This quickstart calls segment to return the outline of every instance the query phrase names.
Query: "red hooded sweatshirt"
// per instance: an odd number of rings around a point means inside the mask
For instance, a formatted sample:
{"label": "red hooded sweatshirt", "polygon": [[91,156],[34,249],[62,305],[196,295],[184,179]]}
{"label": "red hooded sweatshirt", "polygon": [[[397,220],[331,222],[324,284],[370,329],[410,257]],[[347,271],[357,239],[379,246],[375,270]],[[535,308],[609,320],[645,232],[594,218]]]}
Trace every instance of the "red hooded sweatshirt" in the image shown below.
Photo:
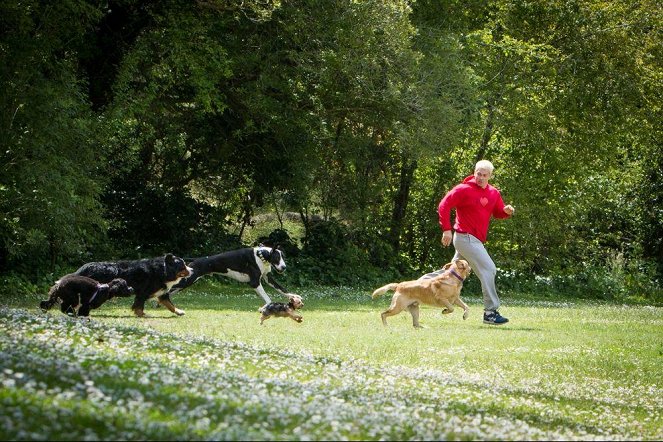
{"label": "red hooded sweatshirt", "polygon": [[444,196],[438,207],[439,222],[443,231],[451,230],[450,215],[452,207],[456,209],[456,219],[453,228],[457,233],[468,233],[474,236],[482,242],[486,242],[491,215],[496,218],[508,218],[509,216],[504,210],[504,204],[499,190],[488,184],[485,189],[476,184],[475,177],[471,175],[464,179],[463,183],[456,186]]}

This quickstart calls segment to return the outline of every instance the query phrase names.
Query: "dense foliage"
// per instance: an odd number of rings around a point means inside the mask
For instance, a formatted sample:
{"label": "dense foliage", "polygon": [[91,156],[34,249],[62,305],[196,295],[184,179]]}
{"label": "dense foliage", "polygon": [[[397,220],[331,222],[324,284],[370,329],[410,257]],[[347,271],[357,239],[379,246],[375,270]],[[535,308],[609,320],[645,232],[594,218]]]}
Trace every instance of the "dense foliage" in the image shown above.
{"label": "dense foliage", "polygon": [[494,183],[517,211],[513,220],[494,222],[488,242],[505,284],[531,281],[588,295],[661,301],[660,283],[663,272],[663,150],[660,143],[661,7],[656,1],[539,0],[535,1],[379,0],[351,1],[175,0],[166,2],[71,0],[52,2],[7,0],[0,4],[0,269],[12,281],[50,281],[55,273],[91,259],[145,257],[171,251],[182,256],[215,253],[241,244],[256,215],[295,213],[304,233],[284,232],[297,264],[289,266],[300,283],[351,283],[425,271],[449,260],[452,251],[441,247],[435,208],[445,192],[471,172],[476,159],[489,158],[497,167]]}

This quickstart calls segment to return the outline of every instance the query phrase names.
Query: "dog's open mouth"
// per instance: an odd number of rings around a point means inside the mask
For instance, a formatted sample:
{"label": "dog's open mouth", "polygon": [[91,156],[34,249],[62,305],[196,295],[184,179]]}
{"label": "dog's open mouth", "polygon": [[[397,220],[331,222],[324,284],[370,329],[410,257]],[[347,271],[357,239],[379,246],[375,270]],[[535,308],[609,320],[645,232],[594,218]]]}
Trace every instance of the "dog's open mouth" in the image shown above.
{"label": "dog's open mouth", "polygon": [[276,272],[280,274],[284,273],[285,269],[286,268],[281,268],[275,267]]}

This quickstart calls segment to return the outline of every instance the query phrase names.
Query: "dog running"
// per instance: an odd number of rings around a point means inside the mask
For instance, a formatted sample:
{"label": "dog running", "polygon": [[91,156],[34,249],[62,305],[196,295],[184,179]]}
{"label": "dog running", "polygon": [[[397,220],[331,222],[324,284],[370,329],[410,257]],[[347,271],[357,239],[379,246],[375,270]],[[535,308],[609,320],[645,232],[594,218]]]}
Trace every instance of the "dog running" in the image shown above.
{"label": "dog running", "polygon": [[258,310],[261,314],[260,323],[261,326],[264,321],[272,317],[289,317],[300,324],[303,320],[303,317],[295,312],[295,310],[302,308],[304,304],[301,299],[291,298],[288,303],[274,302],[267,304]]}
{"label": "dog running", "polygon": [[419,319],[419,303],[440,307],[444,307],[443,314],[448,314],[454,312],[454,304],[464,309],[463,320],[467,319],[469,312],[468,306],[461,300],[460,295],[463,283],[472,270],[466,260],[459,260],[444,265],[444,272],[436,276],[430,277],[425,276],[417,280],[388,284],[375,290],[372,295],[373,300],[391,290],[395,290],[390,307],[381,314],[383,325],[387,326],[386,318],[397,314],[407,308],[412,317],[414,328],[420,328]]}
{"label": "dog running", "polygon": [[119,278],[113,279],[107,284],[103,284],[90,278],[83,276],[70,274],[63,277],[54,284],[49,291],[49,299],[40,302],[40,308],[45,311],[51,309],[56,303],[61,302],[60,308],[63,313],[73,316],[88,317],[91,309],[97,309],[104,303],[114,297],[126,297],[134,295],[134,289],[128,285],[124,279]]}
{"label": "dog running", "polygon": [[172,254],[161,257],[130,261],[102,262],[94,262],[88,263],[79,268],[74,274],[89,277],[102,283],[107,283],[116,278],[123,278],[135,291],[135,297],[132,309],[135,315],[139,317],[145,317],[144,308],[145,302],[149,299],[157,297],[158,302],[180,317],[184,312],[176,308],[168,298],[163,299],[159,296],[167,292],[170,288],[191,274],[192,269],[186,266],[182,259]]}
{"label": "dog running", "polygon": [[190,286],[203,276],[211,274],[219,274],[241,282],[248,283],[264,301],[266,306],[272,302],[262,285],[263,280],[281,294],[300,303],[303,301],[299,295],[288,293],[277,282],[270,273],[273,267],[277,273],[283,273],[286,268],[283,251],[276,247],[272,248],[261,245],[253,248],[244,248],[215,255],[196,258],[188,264],[192,271],[191,275],[173,286],[170,290],[158,299],[169,301],[170,296]]}

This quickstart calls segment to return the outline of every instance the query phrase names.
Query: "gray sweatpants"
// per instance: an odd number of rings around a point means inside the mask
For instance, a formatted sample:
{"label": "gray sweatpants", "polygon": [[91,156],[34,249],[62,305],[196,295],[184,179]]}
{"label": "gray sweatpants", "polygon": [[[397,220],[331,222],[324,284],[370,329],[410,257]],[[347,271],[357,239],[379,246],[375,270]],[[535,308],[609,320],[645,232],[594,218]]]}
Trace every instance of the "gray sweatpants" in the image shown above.
{"label": "gray sweatpants", "polygon": [[453,242],[456,251],[453,260],[464,259],[468,262],[472,270],[480,280],[483,294],[484,306],[485,310],[489,310],[493,311],[499,309],[500,303],[495,284],[496,267],[481,241],[472,235],[461,233],[454,233]]}

